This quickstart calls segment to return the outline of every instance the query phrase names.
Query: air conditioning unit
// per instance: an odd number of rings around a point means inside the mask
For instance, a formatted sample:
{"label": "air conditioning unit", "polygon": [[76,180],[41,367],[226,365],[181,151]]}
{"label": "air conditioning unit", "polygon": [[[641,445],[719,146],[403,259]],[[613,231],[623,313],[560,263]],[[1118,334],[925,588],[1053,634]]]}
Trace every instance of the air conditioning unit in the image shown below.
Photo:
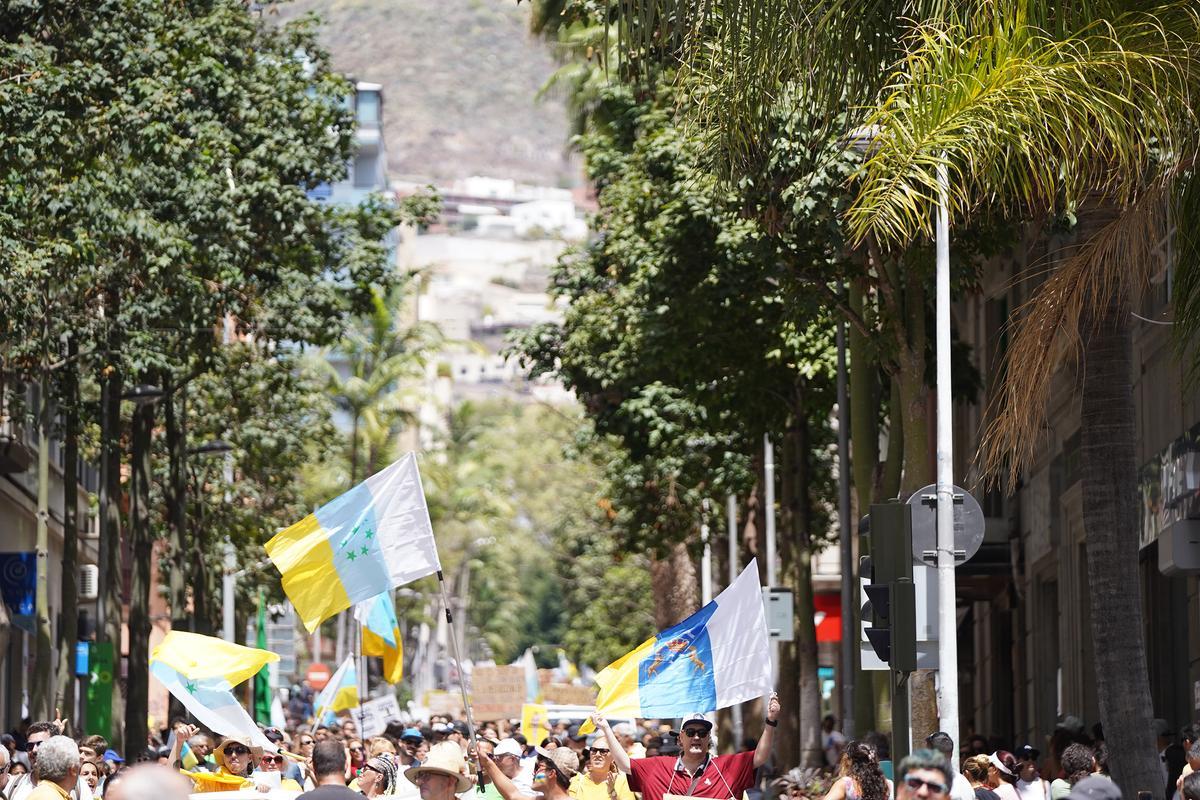
{"label": "air conditioning unit", "polygon": [[99,571],[98,566],[90,564],[80,566],[78,578],[78,600],[83,601],[93,601],[98,598],[99,582]]}

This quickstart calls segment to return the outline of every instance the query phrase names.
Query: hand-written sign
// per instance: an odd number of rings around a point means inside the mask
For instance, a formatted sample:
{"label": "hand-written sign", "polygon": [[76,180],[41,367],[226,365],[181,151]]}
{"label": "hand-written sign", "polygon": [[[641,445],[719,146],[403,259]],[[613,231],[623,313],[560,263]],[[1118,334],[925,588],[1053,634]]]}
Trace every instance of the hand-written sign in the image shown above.
{"label": "hand-written sign", "polygon": [[543,688],[543,698],[546,703],[566,705],[594,706],[596,699],[596,687],[557,683],[551,683]]}
{"label": "hand-written sign", "polygon": [[356,721],[359,733],[363,737],[370,737],[382,735],[390,722],[402,722],[399,705],[397,699],[394,695],[389,695],[363,702],[360,709],[356,707],[351,708],[351,715]]}
{"label": "hand-written sign", "polygon": [[518,718],[526,698],[525,668],[517,664],[505,666],[476,666],[471,674],[471,700],[474,716],[481,721],[501,719]]}

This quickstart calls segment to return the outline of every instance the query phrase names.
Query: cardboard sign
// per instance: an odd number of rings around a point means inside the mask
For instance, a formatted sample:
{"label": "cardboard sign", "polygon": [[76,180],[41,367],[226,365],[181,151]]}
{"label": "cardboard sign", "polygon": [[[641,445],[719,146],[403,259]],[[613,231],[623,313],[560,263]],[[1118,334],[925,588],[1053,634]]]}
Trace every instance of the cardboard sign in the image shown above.
{"label": "cardboard sign", "polygon": [[546,703],[566,705],[594,706],[597,694],[595,686],[579,686],[570,684],[551,683],[544,687],[543,697]]}
{"label": "cardboard sign", "polygon": [[399,705],[395,695],[389,695],[370,700],[361,705],[361,715],[358,707],[350,709],[351,717],[355,720],[361,739],[382,735],[390,722],[402,723]]}
{"label": "cardboard sign", "polygon": [[450,716],[456,719],[462,719],[465,715],[461,695],[458,691],[451,692],[443,690],[432,690],[425,693],[423,705],[428,709],[428,715]]}
{"label": "cardboard sign", "polygon": [[520,716],[526,697],[525,671],[522,665],[506,665],[504,666],[476,666],[471,675],[471,700],[474,716],[481,721],[516,718]]}

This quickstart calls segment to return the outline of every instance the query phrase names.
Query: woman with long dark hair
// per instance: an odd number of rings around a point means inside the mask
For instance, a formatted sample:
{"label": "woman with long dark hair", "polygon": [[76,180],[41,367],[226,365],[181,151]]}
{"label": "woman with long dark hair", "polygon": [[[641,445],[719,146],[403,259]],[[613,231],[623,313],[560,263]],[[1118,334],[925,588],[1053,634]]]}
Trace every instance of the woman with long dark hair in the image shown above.
{"label": "woman with long dark hair", "polygon": [[892,786],[880,768],[874,748],[864,742],[855,740],[848,743],[843,750],[839,764],[838,777],[823,800],[888,800],[892,795]]}

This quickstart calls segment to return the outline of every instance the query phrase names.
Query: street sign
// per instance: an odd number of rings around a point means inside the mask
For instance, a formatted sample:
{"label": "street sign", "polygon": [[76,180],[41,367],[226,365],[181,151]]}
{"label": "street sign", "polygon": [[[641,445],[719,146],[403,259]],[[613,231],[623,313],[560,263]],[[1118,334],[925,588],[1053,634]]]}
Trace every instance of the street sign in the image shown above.
{"label": "street sign", "polygon": [[794,640],[794,626],[793,596],[790,590],[778,588],[762,588],[766,622],[769,640],[789,642]]}
{"label": "street sign", "polygon": [[[907,502],[912,508],[912,550],[914,563],[936,565],[936,533],[937,511],[936,483],[922,488],[913,494]],[[959,486],[954,486],[954,535],[955,565],[962,564],[977,553],[983,541],[985,530],[985,521],[981,507],[974,497]]]}
{"label": "street sign", "polygon": [[327,685],[332,676],[329,667],[320,662],[310,664],[305,677],[311,687],[315,690],[320,691]]}

